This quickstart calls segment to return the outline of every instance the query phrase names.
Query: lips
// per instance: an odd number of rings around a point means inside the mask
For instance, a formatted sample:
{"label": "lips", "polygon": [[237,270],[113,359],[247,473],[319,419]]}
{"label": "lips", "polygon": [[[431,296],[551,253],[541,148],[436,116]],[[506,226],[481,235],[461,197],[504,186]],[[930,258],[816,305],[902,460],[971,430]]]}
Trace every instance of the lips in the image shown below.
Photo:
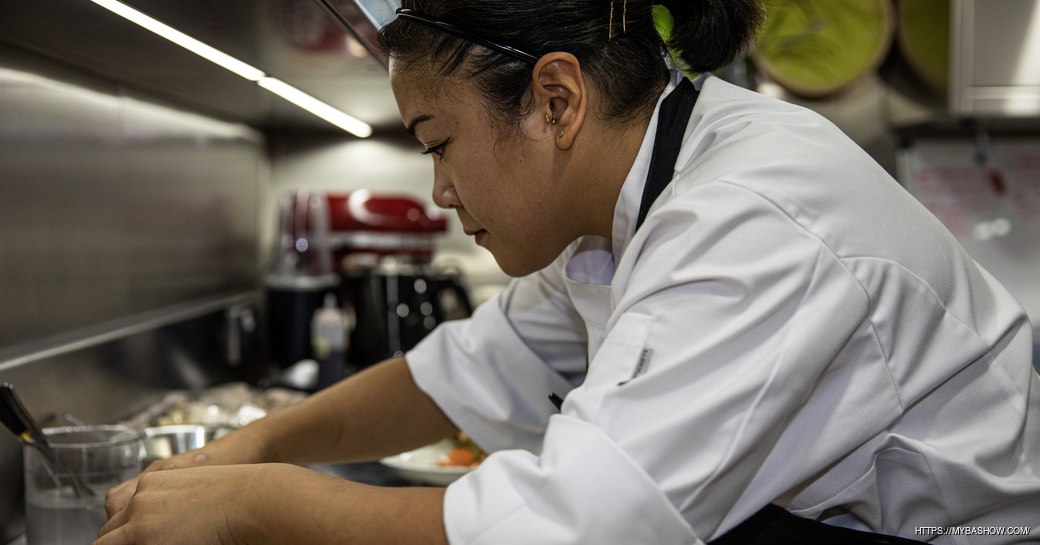
{"label": "lips", "polygon": [[484,246],[484,242],[489,235],[488,231],[485,229],[467,229],[463,228],[466,235],[474,237],[474,242],[479,246]]}
{"label": "lips", "polygon": [[464,233],[468,236],[475,237],[477,243],[480,244],[480,241],[488,235],[487,230],[481,227],[479,223],[470,216],[461,208],[457,210]]}

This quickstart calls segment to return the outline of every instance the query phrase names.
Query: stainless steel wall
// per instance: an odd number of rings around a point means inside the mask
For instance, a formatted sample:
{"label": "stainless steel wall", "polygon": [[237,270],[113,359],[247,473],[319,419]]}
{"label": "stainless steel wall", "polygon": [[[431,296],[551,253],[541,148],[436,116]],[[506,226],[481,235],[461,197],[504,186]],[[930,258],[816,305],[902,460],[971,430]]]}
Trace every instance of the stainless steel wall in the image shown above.
{"label": "stainless steel wall", "polygon": [[246,127],[222,122],[149,101],[120,86],[0,45],[0,362],[54,336],[182,302],[240,290],[258,284],[258,212],[267,170],[261,135]]}
{"label": "stainless steel wall", "polygon": [[[255,372],[255,362],[234,362],[230,315],[257,305],[260,297],[259,221],[269,169],[262,135],[242,125],[226,123],[146,98],[121,85],[57,61],[27,53],[0,41],[0,382],[13,382],[30,409],[51,425],[65,410],[94,423],[114,422],[135,413],[172,388],[199,388]],[[21,449],[11,434],[1,432],[0,447],[0,543],[6,543],[23,532]]]}

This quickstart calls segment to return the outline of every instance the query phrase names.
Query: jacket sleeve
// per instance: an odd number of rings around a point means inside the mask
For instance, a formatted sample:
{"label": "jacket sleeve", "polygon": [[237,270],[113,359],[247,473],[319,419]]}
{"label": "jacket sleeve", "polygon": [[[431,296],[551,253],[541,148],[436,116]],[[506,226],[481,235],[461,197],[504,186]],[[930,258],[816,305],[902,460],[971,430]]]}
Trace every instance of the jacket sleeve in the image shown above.
{"label": "jacket sleeve", "polygon": [[444,323],[406,354],[406,358],[417,385],[435,401],[451,420],[489,452],[513,447],[539,453],[548,419],[556,411],[548,396],[551,392],[564,397],[586,368],[586,341],[583,324],[559,286],[560,277],[559,266],[567,260],[565,255],[543,271],[512,281],[505,290],[478,307],[471,318]]}

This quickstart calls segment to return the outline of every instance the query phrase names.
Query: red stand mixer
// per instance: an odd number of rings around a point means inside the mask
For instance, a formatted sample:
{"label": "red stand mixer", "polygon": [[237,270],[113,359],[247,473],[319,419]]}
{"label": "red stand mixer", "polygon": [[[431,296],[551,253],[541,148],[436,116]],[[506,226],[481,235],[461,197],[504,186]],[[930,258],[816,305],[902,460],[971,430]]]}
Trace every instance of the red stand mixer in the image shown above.
{"label": "red stand mixer", "polygon": [[312,357],[310,322],[315,311],[321,307],[328,294],[335,294],[338,304],[352,319],[346,360],[352,371],[405,352],[443,321],[465,317],[473,311],[459,272],[432,268],[435,237],[447,231],[447,223],[440,211],[404,195],[376,195],[365,189],[345,193],[297,192],[285,195],[280,202],[278,231],[272,270],[266,282],[272,360],[282,368]]}

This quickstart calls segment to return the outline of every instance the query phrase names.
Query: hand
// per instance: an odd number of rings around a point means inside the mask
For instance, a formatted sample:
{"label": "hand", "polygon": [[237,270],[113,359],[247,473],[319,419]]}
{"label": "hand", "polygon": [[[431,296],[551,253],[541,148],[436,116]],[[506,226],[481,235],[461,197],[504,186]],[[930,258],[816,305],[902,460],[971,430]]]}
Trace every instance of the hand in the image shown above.
{"label": "hand", "polygon": [[107,515],[111,518],[126,507],[137,489],[140,478],[147,474],[157,471],[204,466],[236,464],[248,464],[266,461],[261,441],[253,435],[249,429],[245,428],[211,442],[199,449],[183,453],[153,462],[140,475],[113,488],[106,494],[105,507]]}
{"label": "hand", "polygon": [[126,506],[113,516],[100,531],[95,545],[155,545],[192,543],[198,545],[245,545],[247,541],[245,531],[263,517],[254,516],[254,499],[269,500],[275,493],[265,488],[286,482],[283,477],[293,478],[292,472],[302,468],[280,464],[253,464],[199,467],[160,471],[156,470],[141,475],[136,486],[136,491]]}

